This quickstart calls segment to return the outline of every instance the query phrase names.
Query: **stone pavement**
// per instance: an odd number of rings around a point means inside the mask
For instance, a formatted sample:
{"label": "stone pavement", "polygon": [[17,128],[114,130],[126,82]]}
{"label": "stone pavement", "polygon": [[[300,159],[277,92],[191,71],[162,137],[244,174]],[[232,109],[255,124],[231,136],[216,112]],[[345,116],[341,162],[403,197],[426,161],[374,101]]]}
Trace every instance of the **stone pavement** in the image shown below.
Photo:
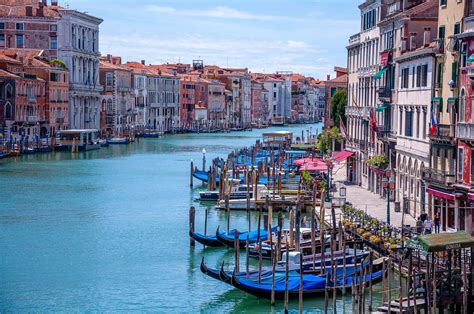
{"label": "stone pavement", "polygon": [[[365,210],[369,215],[382,221],[386,221],[387,211],[387,199],[381,197],[377,194],[371,192],[357,185],[346,184],[346,168],[345,163],[340,166],[336,165],[333,171],[333,183],[335,183],[338,189],[344,185],[346,188],[346,201],[352,203],[355,208]],[[402,222],[402,212],[397,213],[394,211],[395,207],[394,202],[391,202],[391,210],[390,215],[391,225],[400,229]],[[415,226],[416,222],[415,218],[406,213],[404,216],[404,224],[407,225]],[[335,197],[339,196],[339,192],[335,192]]]}

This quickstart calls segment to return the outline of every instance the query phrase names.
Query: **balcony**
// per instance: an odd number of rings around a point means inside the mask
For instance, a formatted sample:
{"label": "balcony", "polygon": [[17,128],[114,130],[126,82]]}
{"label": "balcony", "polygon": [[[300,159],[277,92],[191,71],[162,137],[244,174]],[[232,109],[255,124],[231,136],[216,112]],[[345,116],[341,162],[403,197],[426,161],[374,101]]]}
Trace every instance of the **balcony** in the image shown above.
{"label": "balcony", "polygon": [[442,125],[438,125],[438,129],[437,134],[431,135],[430,134],[430,138],[432,141],[445,142],[453,142],[453,141],[455,137],[455,126],[453,125],[448,125],[440,124]]}
{"label": "balcony", "polygon": [[389,136],[391,131],[391,126],[389,125],[377,125],[377,135],[378,139],[388,139]]}
{"label": "balcony", "polygon": [[26,116],[26,122],[31,123],[35,123],[39,121],[39,120],[38,116]]}
{"label": "balcony", "polygon": [[445,186],[453,184],[456,180],[456,176],[453,172],[441,171],[434,169],[426,169],[423,173],[423,180],[429,183],[436,184],[436,185]]}
{"label": "balcony", "polygon": [[391,102],[392,100],[392,91],[390,88],[386,87],[380,87],[378,91],[378,95],[380,100],[388,102]]}
{"label": "balcony", "polygon": [[474,123],[457,123],[456,128],[456,133],[457,139],[467,141],[474,142]]}
{"label": "balcony", "polygon": [[436,53],[439,54],[444,54],[445,47],[444,38],[439,38],[435,40],[435,45]]}

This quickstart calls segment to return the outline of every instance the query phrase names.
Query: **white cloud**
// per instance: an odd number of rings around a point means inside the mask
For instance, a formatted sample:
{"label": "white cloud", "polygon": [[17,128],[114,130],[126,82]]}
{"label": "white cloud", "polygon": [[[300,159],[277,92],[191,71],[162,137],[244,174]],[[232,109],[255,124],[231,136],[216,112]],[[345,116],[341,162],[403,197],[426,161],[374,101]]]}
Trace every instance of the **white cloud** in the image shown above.
{"label": "white cloud", "polygon": [[229,7],[223,6],[218,6],[214,8],[205,10],[178,10],[172,7],[167,7],[155,5],[150,5],[145,7],[145,11],[150,12],[172,14],[185,16],[198,17],[206,17],[217,18],[230,19],[253,20],[267,20],[265,21],[280,19],[276,16],[264,15],[259,15],[253,14],[246,12],[237,10]]}

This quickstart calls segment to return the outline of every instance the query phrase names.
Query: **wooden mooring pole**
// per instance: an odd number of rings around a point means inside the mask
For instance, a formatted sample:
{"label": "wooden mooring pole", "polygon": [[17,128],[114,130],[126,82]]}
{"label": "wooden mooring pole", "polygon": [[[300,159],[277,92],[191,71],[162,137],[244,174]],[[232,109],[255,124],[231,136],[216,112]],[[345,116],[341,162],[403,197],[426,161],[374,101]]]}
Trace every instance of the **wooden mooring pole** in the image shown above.
{"label": "wooden mooring pole", "polygon": [[[194,233],[195,223],[195,207],[190,207],[189,214],[189,229],[191,233]],[[195,246],[195,242],[194,238],[190,237],[190,244],[191,246]]]}

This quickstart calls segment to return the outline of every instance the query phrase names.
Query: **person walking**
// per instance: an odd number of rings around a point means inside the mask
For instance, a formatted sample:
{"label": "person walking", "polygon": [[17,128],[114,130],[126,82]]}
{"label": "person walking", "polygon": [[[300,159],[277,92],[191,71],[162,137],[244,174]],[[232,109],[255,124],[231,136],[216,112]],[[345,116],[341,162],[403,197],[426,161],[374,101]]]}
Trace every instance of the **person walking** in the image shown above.
{"label": "person walking", "polygon": [[424,223],[424,234],[431,234],[432,232],[432,222],[430,217],[428,216]]}
{"label": "person walking", "polygon": [[438,211],[435,215],[434,221],[435,229],[435,233],[440,233],[440,214]]}

